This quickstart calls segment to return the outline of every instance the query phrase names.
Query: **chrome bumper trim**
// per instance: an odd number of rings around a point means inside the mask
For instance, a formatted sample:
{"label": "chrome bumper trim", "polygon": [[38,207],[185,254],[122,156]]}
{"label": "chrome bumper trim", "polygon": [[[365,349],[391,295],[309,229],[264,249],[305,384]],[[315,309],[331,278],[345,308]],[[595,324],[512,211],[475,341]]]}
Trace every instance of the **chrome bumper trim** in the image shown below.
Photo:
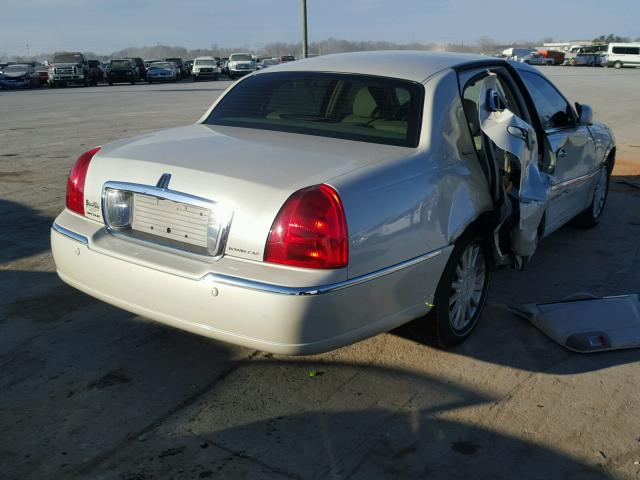
{"label": "chrome bumper trim", "polygon": [[63,227],[54,222],[52,225],[52,229],[57,232],[72,239],[85,245],[88,245],[88,238],[84,236]]}
{"label": "chrome bumper trim", "polygon": [[324,294],[334,292],[361,284],[396,272],[418,264],[441,255],[445,249],[439,249],[428,253],[383,269],[340,282],[326,285],[307,287],[290,287],[260,282],[231,276],[223,274],[209,273],[203,276],[201,280],[207,280],[215,283],[227,285],[274,294],[297,296],[311,296]]}
{"label": "chrome bumper trim", "polygon": [[[444,253],[446,248],[441,248],[433,251],[376,271],[337,283],[306,287],[291,287],[261,282],[212,272],[204,275],[198,281],[209,281],[214,283],[232,286],[267,293],[294,296],[312,296],[330,293],[362,284],[416,265],[439,256]],[[59,233],[83,244],[88,245],[88,238],[61,226],[54,222],[51,228]]]}

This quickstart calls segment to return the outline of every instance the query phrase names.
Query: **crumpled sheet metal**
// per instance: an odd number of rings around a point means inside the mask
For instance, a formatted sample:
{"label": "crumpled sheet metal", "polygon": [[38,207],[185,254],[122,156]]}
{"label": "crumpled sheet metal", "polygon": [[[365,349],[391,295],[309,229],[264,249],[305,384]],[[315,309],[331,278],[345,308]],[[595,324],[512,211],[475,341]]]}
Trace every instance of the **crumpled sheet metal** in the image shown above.
{"label": "crumpled sheet metal", "polygon": [[[507,109],[500,111],[491,111],[488,104],[488,95],[491,90],[496,90],[497,75],[491,73],[483,80],[480,96],[479,120],[482,131],[500,148],[512,154],[518,159],[521,168],[520,187],[518,194],[520,209],[520,217],[518,226],[511,231],[512,247],[516,254],[524,257],[531,256],[536,250],[538,238],[537,232],[548,202],[550,191],[550,181],[547,175],[539,172],[537,159],[538,151],[535,131],[532,126]],[[508,132],[513,129],[527,132],[528,142]]]}

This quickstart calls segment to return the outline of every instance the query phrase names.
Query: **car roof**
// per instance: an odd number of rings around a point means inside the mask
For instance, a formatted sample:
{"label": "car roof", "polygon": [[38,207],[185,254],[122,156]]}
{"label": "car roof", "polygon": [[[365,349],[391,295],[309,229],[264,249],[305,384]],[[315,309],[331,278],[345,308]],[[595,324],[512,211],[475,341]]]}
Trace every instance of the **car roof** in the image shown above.
{"label": "car roof", "polygon": [[325,55],[319,56],[282,64],[271,68],[267,71],[261,71],[256,74],[267,74],[279,71],[320,71],[377,75],[405,79],[415,81],[422,81],[438,72],[448,68],[453,68],[476,63],[497,63],[506,64],[506,61],[491,57],[472,54],[445,52],[411,51],[367,51]]}

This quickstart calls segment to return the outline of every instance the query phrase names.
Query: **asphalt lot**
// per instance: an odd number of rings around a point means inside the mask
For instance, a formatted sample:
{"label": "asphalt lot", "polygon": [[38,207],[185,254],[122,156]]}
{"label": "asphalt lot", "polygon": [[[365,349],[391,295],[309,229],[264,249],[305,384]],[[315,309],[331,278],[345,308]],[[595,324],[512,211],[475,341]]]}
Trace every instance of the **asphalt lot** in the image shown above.
{"label": "asphalt lot", "polygon": [[214,82],[57,89],[0,93],[0,316],[0,479],[78,478],[139,480],[153,478],[363,478],[567,478],[639,478],[640,469],[640,350],[588,355],[571,354],[504,309],[505,304],[555,300],[573,293],[615,294],[640,292],[640,190],[622,182],[640,182],[640,135],[636,129],[640,110],[640,70],[585,69],[553,67],[544,69],[570,98],[592,104],[596,118],[607,121],[618,136],[619,163],[602,224],[589,231],[566,227],[545,240],[525,272],[502,270],[494,275],[487,309],[472,339],[454,351],[442,351],[413,342],[401,329],[325,355],[297,358],[279,357],[228,345],[162,326],[104,304],[66,286],[58,279],[49,249],[49,227],[64,204],[66,175],[78,155],[90,147],[144,132],[196,121],[229,82]]}

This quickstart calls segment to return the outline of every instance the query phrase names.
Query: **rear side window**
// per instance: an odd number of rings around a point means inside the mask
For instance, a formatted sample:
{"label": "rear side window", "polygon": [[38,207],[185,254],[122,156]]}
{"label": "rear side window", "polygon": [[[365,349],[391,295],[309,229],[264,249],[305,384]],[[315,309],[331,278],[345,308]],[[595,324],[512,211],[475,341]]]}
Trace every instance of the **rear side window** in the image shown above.
{"label": "rear side window", "polygon": [[416,147],[418,143],[424,91],[422,85],[408,81],[374,76],[310,72],[279,72],[255,75],[237,84],[219,103],[204,123],[214,125],[221,125],[271,130],[409,147]]}
{"label": "rear side window", "polygon": [[541,76],[531,72],[525,71],[520,71],[520,74],[532,98],[541,120],[544,129],[562,128],[574,125],[574,121],[571,107],[553,85]]}
{"label": "rear side window", "polygon": [[640,55],[640,47],[612,47],[612,53],[617,54],[625,54],[636,55]]}

